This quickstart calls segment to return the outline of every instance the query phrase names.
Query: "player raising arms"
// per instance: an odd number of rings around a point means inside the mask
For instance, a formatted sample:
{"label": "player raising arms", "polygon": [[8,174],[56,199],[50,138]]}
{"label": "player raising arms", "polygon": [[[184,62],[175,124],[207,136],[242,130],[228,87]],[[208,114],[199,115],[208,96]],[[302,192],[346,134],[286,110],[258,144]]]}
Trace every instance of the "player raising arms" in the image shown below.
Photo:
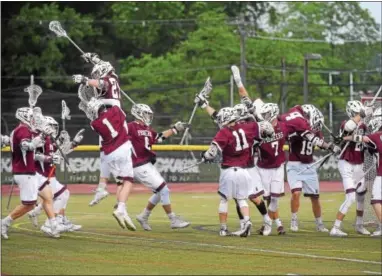
{"label": "player raising arms", "polygon": [[98,99],[92,98],[87,104],[85,108],[82,106],[86,115],[91,121],[91,126],[94,131],[102,137],[102,147],[105,155],[104,160],[109,167],[109,169],[116,179],[118,179],[122,182],[117,183],[118,187],[117,194],[117,208],[113,213],[113,215],[122,228],[126,228],[132,231],[137,230],[127,212],[126,202],[131,191],[133,178],[133,169],[131,156],[132,152],[132,147],[128,133],[125,113],[117,106],[113,106],[111,107],[104,104]]}
{"label": "player raising arms", "polygon": [[[366,235],[370,234],[368,230],[364,228],[363,223],[364,204],[365,194],[367,191],[364,178],[358,179],[363,175],[364,151],[362,141],[350,141],[346,143],[343,143],[341,155],[339,157],[338,168],[341,175],[345,193],[345,200],[340,207],[333,227],[330,232],[330,236],[347,236],[347,234],[341,230],[341,224],[350,207],[355,202],[357,202],[356,211],[357,215],[355,228],[358,233]],[[349,120],[342,123],[340,129],[340,136],[356,135],[364,135],[367,128],[362,120],[366,115],[364,105],[359,101],[349,101],[346,106],[346,112],[349,117]]]}
{"label": "player raising arms", "polygon": [[[75,83],[81,83],[95,88],[97,97],[106,106],[115,106],[121,107],[121,102],[120,82],[118,76],[116,75],[114,67],[108,62],[101,60],[96,53],[86,53],[82,56],[86,62],[90,62],[94,64],[91,74],[91,78],[81,75],[73,75],[73,79]],[[109,194],[106,188],[111,173],[105,159],[105,154],[101,145],[100,152],[100,177],[99,184],[96,190],[96,193],[93,199],[89,204],[91,206],[98,204],[103,199],[109,195]],[[100,138],[100,146],[101,144],[101,136]]]}
{"label": "player raising arms", "polygon": [[[377,153],[377,175],[374,181],[372,190],[371,203],[377,217],[379,221],[379,224],[375,232],[372,233],[371,236],[382,236],[382,156],[382,108],[377,108],[373,114],[373,118],[369,121],[368,125],[372,130],[372,134],[366,135],[366,136],[359,134],[352,134],[354,135],[344,137],[343,140],[348,141],[359,143],[363,142],[368,145],[368,150],[373,154]],[[358,174],[358,178],[360,177]]]}
{"label": "player raising arms", "polygon": [[[53,208],[58,224],[61,224],[63,229],[66,231],[75,231],[81,229],[83,226],[73,224],[65,215],[65,211],[70,195],[69,190],[57,180],[55,166],[61,163],[61,154],[57,150],[57,146],[48,135],[45,139],[45,143],[43,147],[37,149],[35,156],[36,164],[36,169],[39,174],[47,178],[53,193]],[[33,225],[37,227],[38,225],[38,217],[42,209],[42,203],[39,203],[32,211],[28,212],[28,216],[31,220]],[[58,136],[59,126],[58,122],[51,117],[45,116],[47,123],[54,131],[52,135],[55,139]],[[74,148],[80,143],[83,138],[82,132],[83,134],[84,129],[81,129],[76,135],[71,143],[72,143],[71,147]],[[50,232],[50,226],[47,220],[42,227],[45,232]]]}
{"label": "player raising arms", "polygon": [[[221,166],[221,173],[219,181],[219,188],[218,192],[220,196],[219,214],[220,226],[220,236],[225,236],[229,234],[227,227],[228,203],[228,199],[236,199],[240,207],[240,211],[244,219],[244,226],[241,230],[240,236],[247,237],[252,225],[249,215],[249,208],[246,200],[248,197],[248,191],[251,184],[251,178],[248,171],[248,166],[251,165],[252,149],[254,141],[258,142],[267,137],[273,136],[273,127],[267,122],[258,123],[254,122],[245,124],[235,123],[238,119],[238,115],[234,108],[226,107],[220,110],[216,116],[217,123],[221,128],[214,138],[209,148],[206,152],[202,153],[202,157],[205,162],[213,161],[220,151],[223,159]],[[257,191],[260,196],[263,192],[262,188]]]}
{"label": "player raising arms", "polygon": [[[16,110],[16,118],[21,122],[11,133],[10,141],[12,156],[12,170],[14,181],[19,186],[20,192],[21,205],[19,205],[5,218],[1,222],[1,231],[3,239],[8,239],[8,229],[14,220],[22,216],[33,209],[36,203],[39,192],[39,186],[43,185],[47,182],[43,178],[43,183],[39,183],[40,179],[37,177],[34,157],[34,153],[36,149],[44,145],[44,140],[40,135],[34,136],[34,128],[31,122],[33,119],[33,112],[31,108],[23,107]],[[54,237],[59,237],[59,233],[56,219],[55,219],[52,205],[48,198],[44,198],[44,208],[49,218],[51,229],[51,235]]]}
{"label": "player raising arms", "polygon": [[133,156],[132,156],[134,172],[134,178],[152,190],[153,194],[150,198],[146,207],[136,218],[145,231],[151,231],[151,227],[148,222],[148,219],[152,211],[157,204],[161,202],[163,208],[171,222],[171,228],[183,228],[189,226],[189,222],[183,220],[176,216],[171,207],[170,196],[170,191],[164,179],[154,165],[156,161],[156,154],[151,150],[152,144],[161,143],[167,138],[184,130],[185,124],[181,122],[177,122],[171,129],[158,133],[153,130],[150,126],[153,119],[153,113],[150,107],[144,104],[134,104],[131,110],[131,114],[135,117],[135,121],[128,123],[128,132],[131,139],[134,150]]}

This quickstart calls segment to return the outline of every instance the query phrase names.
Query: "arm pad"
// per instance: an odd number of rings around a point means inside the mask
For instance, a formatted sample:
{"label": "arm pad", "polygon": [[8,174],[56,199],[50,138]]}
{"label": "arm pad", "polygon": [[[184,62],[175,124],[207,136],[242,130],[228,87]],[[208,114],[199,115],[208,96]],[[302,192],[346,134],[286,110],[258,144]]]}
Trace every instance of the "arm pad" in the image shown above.
{"label": "arm pad", "polygon": [[307,140],[312,143],[313,146],[317,146],[322,147],[324,143],[324,140],[310,132],[305,132],[303,135],[303,137]]}
{"label": "arm pad", "polygon": [[156,138],[156,142],[158,143],[162,143],[166,138],[165,135],[164,137],[162,132],[160,133],[158,133]]}
{"label": "arm pad", "polygon": [[35,150],[35,146],[34,145],[31,141],[27,140],[23,140],[20,145],[21,149],[25,151],[31,151]]}
{"label": "arm pad", "polygon": [[215,159],[215,158],[217,155],[219,150],[217,146],[215,145],[217,144],[212,143],[211,144],[208,150],[205,152],[204,157],[207,160],[211,160]]}

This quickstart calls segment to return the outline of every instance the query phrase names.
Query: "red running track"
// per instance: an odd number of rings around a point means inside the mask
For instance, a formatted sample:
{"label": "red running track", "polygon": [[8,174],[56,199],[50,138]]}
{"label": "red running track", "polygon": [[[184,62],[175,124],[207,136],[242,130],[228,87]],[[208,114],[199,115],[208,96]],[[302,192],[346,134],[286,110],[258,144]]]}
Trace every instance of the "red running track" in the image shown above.
{"label": "red running track", "polygon": [[[169,183],[168,185],[171,191],[172,192],[195,193],[217,193],[218,183]],[[97,184],[69,184],[68,188],[72,194],[91,194],[97,188]],[[321,181],[320,186],[321,192],[342,192],[343,190],[342,183],[337,181]],[[150,190],[139,184],[135,184],[133,188],[133,193],[146,193]],[[2,185],[1,192],[7,195],[10,191],[11,185]],[[116,188],[116,184],[108,184],[108,191],[115,194]],[[15,195],[19,195],[19,190],[16,184],[14,188],[13,193]],[[289,186],[285,183],[285,192],[290,192]]]}

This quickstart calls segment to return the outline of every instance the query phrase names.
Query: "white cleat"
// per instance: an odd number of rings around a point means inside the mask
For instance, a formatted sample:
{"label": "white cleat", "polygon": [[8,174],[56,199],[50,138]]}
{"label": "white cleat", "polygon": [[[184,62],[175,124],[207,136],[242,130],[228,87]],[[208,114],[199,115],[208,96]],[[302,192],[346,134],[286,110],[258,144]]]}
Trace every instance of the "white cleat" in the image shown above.
{"label": "white cleat", "polygon": [[31,222],[34,227],[38,227],[38,216],[35,212],[31,211],[27,214]]}
{"label": "white cleat", "polygon": [[148,222],[148,218],[141,214],[140,214],[136,216],[136,220],[141,224],[142,228],[146,231],[150,231],[152,230],[151,227]]}
{"label": "white cleat", "polygon": [[316,231],[319,232],[324,232],[326,233],[330,231],[323,225],[325,224],[320,224],[316,226]]}
{"label": "white cleat", "polygon": [[330,236],[337,237],[344,237],[348,236],[348,234],[344,232],[340,229],[336,227],[333,227],[330,232]]}
{"label": "white cleat", "polygon": [[59,238],[60,237],[59,230],[58,231],[59,227],[58,224],[56,228],[53,232],[52,229],[52,228],[47,226],[47,225],[44,224],[41,228],[40,228],[42,232],[43,232],[49,236],[56,238]]}
{"label": "white cleat", "polygon": [[69,220],[68,221],[67,217],[64,217],[62,223],[67,230],[68,232],[72,232],[80,230],[82,227],[82,225],[78,225],[74,224]]}
{"label": "white cleat", "polygon": [[115,218],[119,224],[123,229],[126,228],[131,231],[136,231],[136,228],[131,219],[128,215],[127,213],[123,213],[119,212],[117,210],[113,212],[114,219]]}
{"label": "white cleat", "polygon": [[8,234],[7,234],[9,226],[10,225],[6,225],[2,220],[1,225],[1,234],[3,238],[4,239],[8,239]]}
{"label": "white cleat", "polygon": [[298,220],[296,219],[292,219],[291,221],[290,230],[294,232],[298,232],[299,228],[298,227]]}
{"label": "white cleat", "polygon": [[171,220],[171,228],[174,229],[185,228],[189,226],[190,224],[191,223],[184,220],[177,216],[175,217]]}
{"label": "white cleat", "polygon": [[264,228],[262,232],[262,235],[265,236],[269,236],[271,234],[272,230],[272,221],[266,221],[263,226],[264,226]]}
{"label": "white cleat", "polygon": [[99,187],[96,191],[96,193],[93,200],[89,203],[89,206],[93,206],[97,204],[102,200],[108,196],[109,194],[105,189],[101,189]]}
{"label": "white cleat", "polygon": [[223,229],[225,228],[221,228],[219,233],[219,237],[220,236],[224,237],[222,236],[228,236],[233,235],[233,233],[229,233],[228,229],[227,228]]}
{"label": "white cleat", "polygon": [[370,235],[371,233],[362,225],[356,225],[355,229],[357,233],[364,235]]}
{"label": "white cleat", "polygon": [[250,234],[251,229],[252,225],[251,221],[249,220],[245,222],[244,223],[242,231],[242,234],[241,232],[240,237],[248,237]]}
{"label": "white cleat", "polygon": [[375,231],[369,236],[374,237],[382,237],[382,232],[380,229]]}

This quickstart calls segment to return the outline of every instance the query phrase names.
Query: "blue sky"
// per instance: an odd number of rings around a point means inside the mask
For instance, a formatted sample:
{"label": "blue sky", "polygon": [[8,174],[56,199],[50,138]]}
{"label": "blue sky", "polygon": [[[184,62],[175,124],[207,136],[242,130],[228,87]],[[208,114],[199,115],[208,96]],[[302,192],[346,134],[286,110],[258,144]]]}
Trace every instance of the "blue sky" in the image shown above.
{"label": "blue sky", "polygon": [[362,8],[366,8],[369,10],[371,14],[375,19],[377,23],[381,23],[382,19],[382,6],[381,2],[360,2]]}

